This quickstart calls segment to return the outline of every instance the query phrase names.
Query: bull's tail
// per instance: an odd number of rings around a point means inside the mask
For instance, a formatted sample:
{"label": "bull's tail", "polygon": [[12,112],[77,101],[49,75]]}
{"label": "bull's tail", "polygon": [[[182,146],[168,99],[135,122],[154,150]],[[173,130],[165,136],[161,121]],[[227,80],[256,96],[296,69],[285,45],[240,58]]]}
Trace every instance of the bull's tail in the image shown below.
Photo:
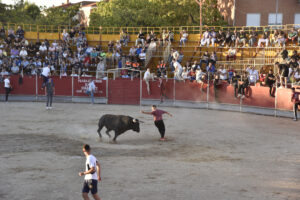
{"label": "bull's tail", "polygon": [[101,139],[102,138],[101,131],[104,125],[103,119],[104,121],[103,117],[101,117],[98,124],[98,130],[97,131],[100,138]]}

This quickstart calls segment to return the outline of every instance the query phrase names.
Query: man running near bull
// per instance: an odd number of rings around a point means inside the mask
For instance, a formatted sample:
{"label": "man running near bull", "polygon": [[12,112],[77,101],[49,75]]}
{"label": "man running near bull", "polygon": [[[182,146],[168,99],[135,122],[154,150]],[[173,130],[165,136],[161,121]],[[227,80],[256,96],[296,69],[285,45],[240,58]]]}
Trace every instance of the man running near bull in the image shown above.
{"label": "man running near bull", "polygon": [[141,113],[146,114],[153,115],[154,119],[154,123],[156,127],[157,127],[159,131],[161,136],[160,140],[163,141],[165,141],[165,127],[162,116],[163,114],[167,114],[172,117],[173,116],[169,113],[165,111],[157,109],[157,108],[154,104],[152,107],[152,112],[149,112],[141,111]]}

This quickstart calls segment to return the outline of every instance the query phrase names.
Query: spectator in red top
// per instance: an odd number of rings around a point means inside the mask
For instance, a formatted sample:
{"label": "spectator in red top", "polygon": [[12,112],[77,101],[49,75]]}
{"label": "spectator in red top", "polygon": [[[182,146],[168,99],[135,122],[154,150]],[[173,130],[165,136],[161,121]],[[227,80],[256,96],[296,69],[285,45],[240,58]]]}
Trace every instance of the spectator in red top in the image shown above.
{"label": "spectator in red top", "polygon": [[292,101],[294,105],[293,104],[294,117],[294,121],[297,121],[297,116],[298,106],[300,105],[300,101],[299,99],[300,93],[295,91],[295,88],[292,88],[292,92],[291,101]]}
{"label": "spectator in red top", "polygon": [[159,131],[161,136],[160,140],[163,141],[165,141],[165,127],[162,116],[163,114],[167,114],[172,117],[173,116],[169,113],[165,111],[157,109],[158,108],[154,105],[152,105],[152,112],[149,112],[141,111],[141,113],[146,114],[153,115],[154,119],[154,123],[156,127],[157,127]]}

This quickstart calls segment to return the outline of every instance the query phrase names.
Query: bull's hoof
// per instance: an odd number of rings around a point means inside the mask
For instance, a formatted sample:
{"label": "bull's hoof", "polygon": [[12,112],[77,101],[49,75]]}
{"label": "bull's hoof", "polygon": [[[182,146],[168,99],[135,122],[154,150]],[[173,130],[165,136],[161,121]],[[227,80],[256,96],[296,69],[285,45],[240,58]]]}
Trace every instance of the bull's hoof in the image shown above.
{"label": "bull's hoof", "polygon": [[103,141],[102,138],[99,138],[99,142],[102,142]]}
{"label": "bull's hoof", "polygon": [[117,141],[113,140],[109,142],[112,144],[117,144]]}

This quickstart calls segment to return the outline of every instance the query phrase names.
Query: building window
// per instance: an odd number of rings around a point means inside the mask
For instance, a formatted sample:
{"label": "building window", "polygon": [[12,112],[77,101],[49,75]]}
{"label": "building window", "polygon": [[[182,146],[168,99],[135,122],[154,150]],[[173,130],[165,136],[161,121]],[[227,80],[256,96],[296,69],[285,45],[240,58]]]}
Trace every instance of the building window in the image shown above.
{"label": "building window", "polygon": [[269,16],[268,21],[268,25],[282,25],[283,18],[283,14],[281,13],[276,13],[278,14],[274,13],[270,13]]}
{"label": "building window", "polygon": [[300,13],[296,14],[295,13],[295,18],[294,23],[297,28],[299,28],[300,26]]}
{"label": "building window", "polygon": [[246,26],[260,26],[260,20],[261,14],[257,13],[248,13],[247,15],[247,19]]}

